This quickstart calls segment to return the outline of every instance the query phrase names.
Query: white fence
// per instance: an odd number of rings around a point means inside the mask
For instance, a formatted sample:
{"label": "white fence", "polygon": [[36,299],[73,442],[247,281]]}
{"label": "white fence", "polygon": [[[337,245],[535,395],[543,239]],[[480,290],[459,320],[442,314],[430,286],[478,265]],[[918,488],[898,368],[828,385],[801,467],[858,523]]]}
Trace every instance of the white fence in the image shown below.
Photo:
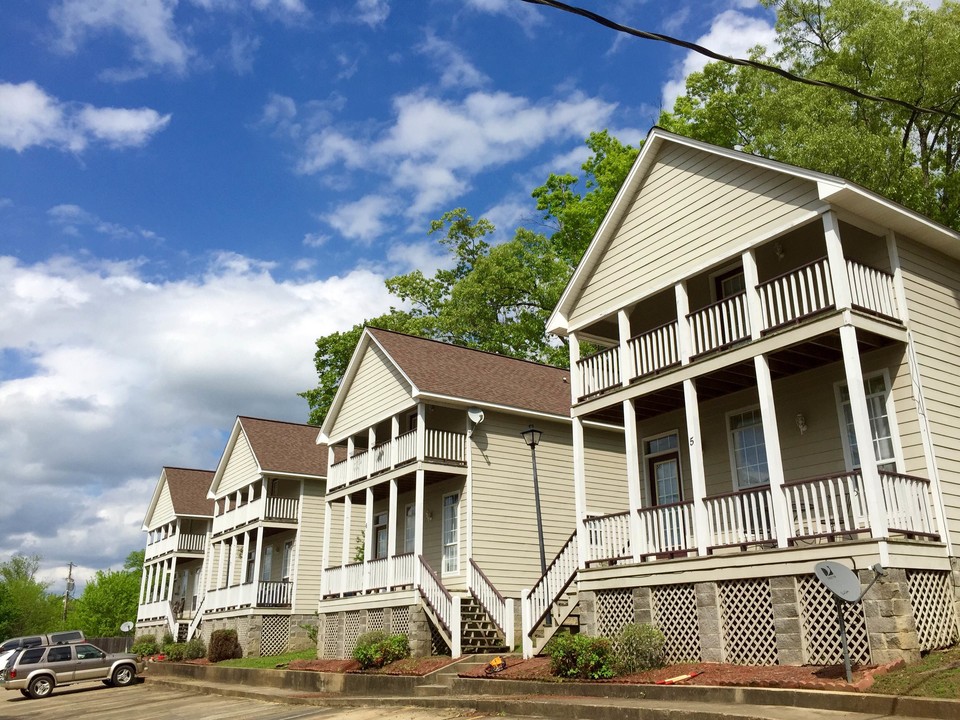
{"label": "white fence", "polygon": [[425,442],[425,459],[437,460],[462,464],[466,463],[466,435],[462,433],[431,429],[427,428]]}
{"label": "white fence", "polygon": [[776,533],[773,521],[772,497],[769,486],[764,487],[709,497],[705,499],[708,523],[708,547],[713,548],[758,543],[776,542]]}
{"label": "white fence", "polygon": [[791,520],[791,537],[797,539],[855,534],[869,529],[869,521],[861,474],[857,471],[852,473],[821,477],[785,484],[784,489]]}
{"label": "white fence", "polygon": [[662,556],[669,556],[696,549],[696,541],[692,516],[693,510],[693,502],[684,502],[639,509],[640,527],[640,546],[636,555],[640,558],[654,558]]}
{"label": "white fence", "polygon": [[262,607],[267,607],[286,606],[291,604],[293,583],[288,581],[260,581],[258,589],[257,604]]}
{"label": "white fence", "polygon": [[588,541],[587,558],[588,564],[599,561],[613,561],[625,559],[631,557],[630,536],[630,520],[629,511],[605,516],[588,518],[583,522]]}
{"label": "white fence", "polygon": [[833,291],[827,258],[822,258],[798,269],[764,283],[758,286],[765,329],[771,329],[794,321],[834,305]]}
{"label": "white fence", "polygon": [[745,291],[688,315],[692,339],[693,355],[698,355],[734,344],[750,337],[750,330]]}
{"label": "white fence", "polygon": [[578,397],[586,397],[616,386],[620,384],[619,347],[614,347],[593,354],[581,359],[577,363],[580,386],[578,390]]}
{"label": "white fence", "polygon": [[680,362],[678,347],[677,332],[678,323],[674,321],[665,325],[640,334],[628,341],[631,379],[647,376],[674,365]]}
{"label": "white fence", "polygon": [[266,501],[265,515],[265,519],[291,521],[298,521],[298,516],[299,502],[298,498],[280,497],[268,497]]}
{"label": "white fence", "polygon": [[899,318],[896,305],[893,275],[878,270],[849,260],[846,262],[848,279],[850,287],[852,304],[877,314],[893,318]]}

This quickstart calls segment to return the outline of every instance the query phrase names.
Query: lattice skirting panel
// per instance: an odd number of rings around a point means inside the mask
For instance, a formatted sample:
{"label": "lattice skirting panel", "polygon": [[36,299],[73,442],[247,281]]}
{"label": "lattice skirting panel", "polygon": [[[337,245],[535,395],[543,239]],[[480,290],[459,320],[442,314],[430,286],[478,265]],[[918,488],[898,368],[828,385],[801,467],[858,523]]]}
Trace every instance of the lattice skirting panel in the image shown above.
{"label": "lattice skirting panel", "polygon": [[722,582],[717,584],[721,615],[724,661],[729,663],[749,665],[778,665],[777,640],[770,587],[768,579],[750,579]]}
{"label": "lattice skirting panel", "polygon": [[946,647],[955,643],[958,639],[957,620],[953,602],[949,574],[945,572],[915,570],[906,572],[916,623],[920,649],[926,651]]}
{"label": "lattice skirting panel", "polygon": [[449,656],[452,654],[448,645],[432,622],[428,623],[431,635],[431,655],[436,656]]}
{"label": "lattice skirting panel", "polygon": [[634,603],[632,590],[628,589],[601,590],[596,592],[596,609],[597,631],[600,636],[607,637],[615,637],[620,633],[624,626],[635,621]]}
{"label": "lattice skirting panel", "polygon": [[702,661],[702,657],[695,588],[693,584],[687,583],[657,587],[652,589],[652,607],[654,623],[664,635],[664,660],[669,663],[696,662]]}
{"label": "lattice skirting panel", "polygon": [[361,633],[361,611],[349,611],[344,613],[344,636],[343,657],[347,657],[351,656],[356,646],[356,643]]}
{"label": "lattice skirting panel", "polygon": [[396,607],[391,609],[390,618],[390,634],[400,634],[409,635],[411,622],[410,611],[409,607]]}
{"label": "lattice skirting panel", "polygon": [[324,616],[322,629],[323,633],[321,647],[324,659],[335,659],[343,657],[343,626],[339,614],[334,613]]}
{"label": "lattice skirting panel", "polygon": [[265,657],[282,654],[286,648],[288,643],[290,630],[290,617],[283,615],[268,615],[262,617],[260,649],[260,655]]}
{"label": "lattice skirting panel", "polygon": [[366,632],[379,631],[386,631],[385,612],[382,608],[377,610],[372,610],[367,612]]}
{"label": "lattice skirting panel", "polygon": [[[797,594],[799,600],[804,663],[815,665],[827,665],[843,663],[842,643],[835,600],[833,595],[813,574],[797,576]],[[871,660],[867,629],[862,601],[854,604],[844,603],[844,619],[850,656],[853,664],[870,664]]]}

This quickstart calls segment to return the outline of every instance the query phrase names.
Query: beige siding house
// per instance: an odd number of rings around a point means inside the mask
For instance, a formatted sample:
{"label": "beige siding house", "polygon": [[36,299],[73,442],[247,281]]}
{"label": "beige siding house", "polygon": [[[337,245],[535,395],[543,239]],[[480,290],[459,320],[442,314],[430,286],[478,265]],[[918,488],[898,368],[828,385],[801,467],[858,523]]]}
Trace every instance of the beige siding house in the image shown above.
{"label": "beige siding house", "polygon": [[245,655],[270,655],[311,644],[305,626],[316,625],[316,607],[319,599],[327,448],[316,444],[317,427],[241,416],[237,418],[220,462],[207,487],[207,497],[212,506],[212,527],[205,560],[204,593],[197,617],[205,641],[215,629],[236,628]]}
{"label": "beige siding house", "polygon": [[137,634],[156,634],[158,641],[167,631],[176,639],[186,640],[203,597],[204,587],[204,558],[211,530],[213,503],[206,495],[214,474],[210,471],[163,467],[141,529],[148,533],[137,617]]}
{"label": "beige siding house", "polygon": [[[559,552],[575,528],[569,373],[564,370],[369,327],[365,329],[318,438],[330,446],[324,546],[319,651],[322,657],[348,657],[360,632],[377,629],[408,634],[416,654],[472,652],[515,645],[520,593],[541,575],[531,450],[520,433],[532,426],[543,433],[536,453],[546,559]],[[628,498],[606,487],[625,473],[622,430],[595,422],[587,422],[584,453],[596,470],[591,509],[601,515],[621,508]]]}
{"label": "beige siding house", "polygon": [[[957,545],[960,541],[960,379],[960,235],[844,180],[653,130],[550,320],[550,330],[570,340],[576,511],[576,535],[523,603],[525,652],[539,652],[556,623],[569,614],[589,634],[612,635],[630,621],[654,622],[664,631],[671,659],[759,664],[826,664],[841,660],[833,598],[813,573],[819,561],[835,560],[857,572],[865,591],[878,563],[886,573],[846,615],[854,662],[880,663],[957,641]],[[592,421],[622,425],[627,464],[616,483],[623,505],[605,494],[599,516],[591,483],[608,469],[595,466],[583,428]],[[581,358],[581,341],[602,349]]]}

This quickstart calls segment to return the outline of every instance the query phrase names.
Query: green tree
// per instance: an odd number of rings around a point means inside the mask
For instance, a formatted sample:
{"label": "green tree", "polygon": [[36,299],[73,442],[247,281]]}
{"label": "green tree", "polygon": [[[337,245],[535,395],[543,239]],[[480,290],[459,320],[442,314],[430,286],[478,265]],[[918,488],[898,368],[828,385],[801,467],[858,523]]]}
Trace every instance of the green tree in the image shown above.
{"label": "green tree", "polygon": [[[861,99],[836,90],[802,85],[760,70],[712,63],[688,78],[685,95],[658,122],[677,133],[847,178],[954,228],[960,227],[960,120],[939,114],[919,112],[893,104]],[[849,86],[866,93],[900,99],[921,106],[957,113],[960,103],[957,79],[960,75],[960,5],[948,1],[935,10],[916,0],[762,0],[764,5],[777,8],[777,51],[771,55],[757,47],[751,55],[804,76]]]}
{"label": "green tree", "polygon": [[94,579],[86,585],[82,594],[75,602],[70,617],[70,624],[81,630],[89,637],[105,637],[118,635],[123,622],[136,620],[143,563],[144,551],[133,551],[127,557],[122,570],[116,571],[97,571]]}
{"label": "green tree", "polygon": [[58,628],[61,616],[62,598],[48,593],[49,583],[36,579],[41,560],[40,556],[27,556],[17,553],[9,560],[0,564],[0,639],[50,631]]}

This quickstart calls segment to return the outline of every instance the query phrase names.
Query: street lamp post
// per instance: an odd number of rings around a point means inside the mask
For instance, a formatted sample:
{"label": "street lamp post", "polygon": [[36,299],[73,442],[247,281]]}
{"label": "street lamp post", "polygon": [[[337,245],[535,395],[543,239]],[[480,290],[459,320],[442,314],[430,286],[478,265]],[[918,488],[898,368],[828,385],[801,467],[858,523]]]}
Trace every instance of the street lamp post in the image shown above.
{"label": "street lamp post", "polygon": [[[543,433],[530,425],[527,430],[521,432],[522,437],[531,450],[533,478],[538,535],[541,570],[544,586],[544,593],[549,603],[550,598],[546,575],[546,564],[542,515],[536,459],[536,448],[539,443]],[[549,613],[545,620],[545,625],[550,625],[550,618]]]}

